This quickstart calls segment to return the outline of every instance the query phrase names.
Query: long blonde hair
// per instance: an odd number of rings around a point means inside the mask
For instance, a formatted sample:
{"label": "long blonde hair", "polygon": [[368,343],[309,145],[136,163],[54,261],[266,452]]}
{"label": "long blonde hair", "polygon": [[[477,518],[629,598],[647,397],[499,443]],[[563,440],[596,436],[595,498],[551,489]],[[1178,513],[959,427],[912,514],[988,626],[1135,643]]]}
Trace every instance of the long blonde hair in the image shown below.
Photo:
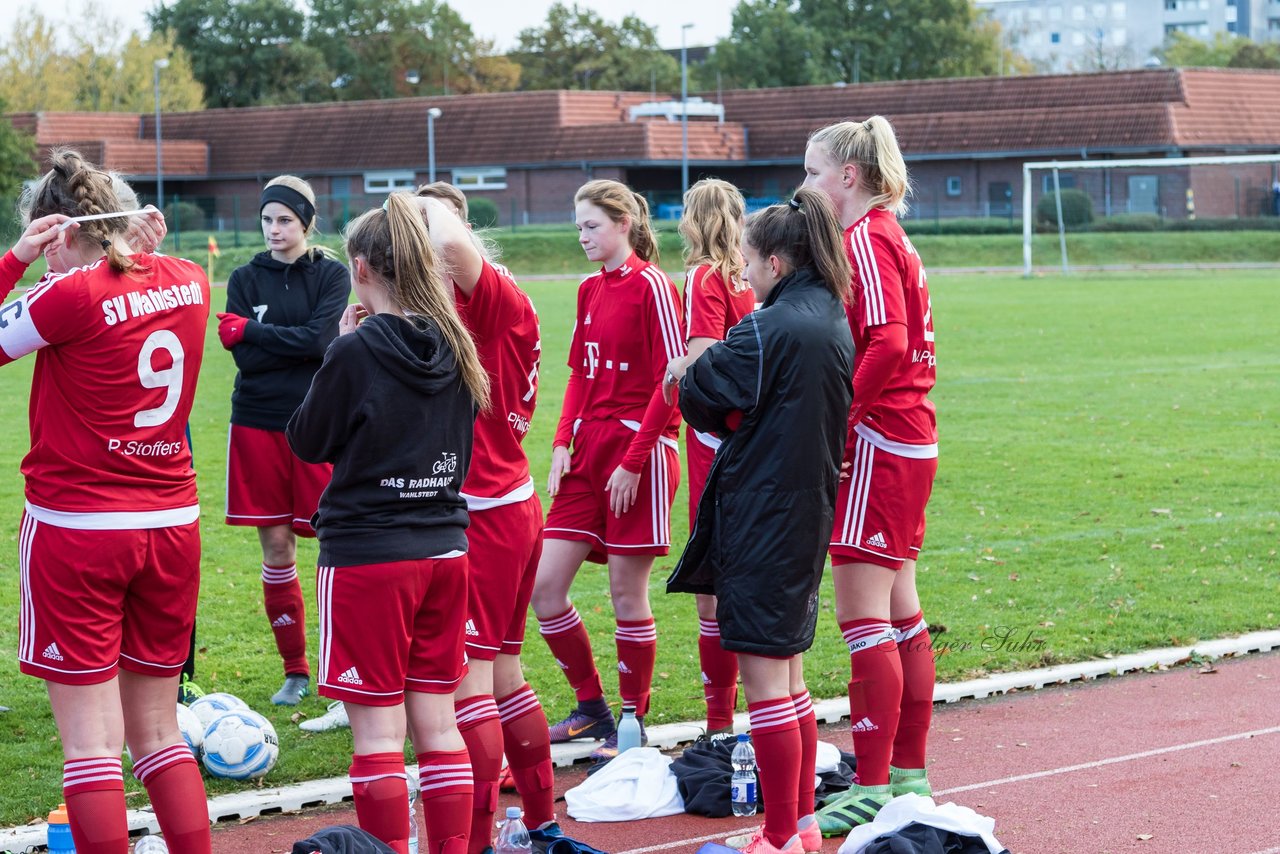
{"label": "long blonde hair", "polygon": [[749,286],[741,280],[744,263],[741,255],[742,221],[745,209],[744,199],[736,186],[720,179],[708,178],[696,182],[684,195],[683,213],[678,228],[686,244],[684,259],[686,269],[701,264],[709,265],[734,293],[743,293]]}
{"label": "long blonde hair", "polygon": [[[51,168],[34,187],[24,191],[19,207],[25,227],[34,219],[57,213],[74,217],[126,211],[117,193],[112,175],[84,159],[78,151],[63,146],[51,150],[49,157]],[[86,246],[91,244],[104,250],[111,268],[118,273],[145,272],[144,268],[118,247],[115,238],[128,230],[128,220],[124,216],[81,222],[76,238],[78,243]]]}
{"label": "long blonde hair", "polygon": [[440,274],[440,263],[433,249],[419,210],[407,193],[393,193],[388,197],[385,210],[378,208],[368,211],[347,225],[345,236],[347,257],[353,262],[357,256],[363,257],[371,270],[381,281],[393,301],[407,314],[417,314],[434,321],[457,359],[462,380],[482,410],[489,409],[490,393],[489,380],[481,362],[474,342],[458,314],[453,294]]}
{"label": "long blonde hair", "polygon": [[629,243],[635,254],[643,260],[656,264],[659,260],[659,249],[652,226],[649,207],[646,199],[620,182],[604,179],[597,179],[582,185],[575,194],[574,203],[587,201],[599,208],[616,224],[627,218],[630,222]]}
{"label": "long blonde hair", "polygon": [[747,221],[743,240],[764,259],[772,255],[786,260],[795,268],[814,267],[833,295],[846,302],[851,291],[852,269],[843,245],[843,233],[833,205],[826,192],[803,187],[798,189],[790,202],[773,206],[753,214]]}
{"label": "long blonde hair", "polygon": [[846,121],[827,126],[815,132],[809,139],[809,145],[818,145],[838,164],[852,164],[857,166],[860,186],[871,196],[867,209],[882,207],[900,216],[906,212],[910,185],[907,168],[899,147],[893,127],[887,119],[879,115],[874,115],[861,122]]}

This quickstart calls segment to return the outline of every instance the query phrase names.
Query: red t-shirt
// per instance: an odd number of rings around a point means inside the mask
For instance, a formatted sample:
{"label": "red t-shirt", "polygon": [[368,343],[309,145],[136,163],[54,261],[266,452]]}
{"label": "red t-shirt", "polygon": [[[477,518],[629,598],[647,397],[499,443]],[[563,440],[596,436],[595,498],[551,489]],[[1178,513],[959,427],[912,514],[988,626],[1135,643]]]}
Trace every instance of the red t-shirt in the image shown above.
{"label": "red t-shirt", "polygon": [[926,397],[936,382],[936,361],[931,306],[925,271],[918,253],[892,213],[882,208],[874,208],[846,230],[846,246],[853,268],[853,303],[846,308],[857,352],[854,365],[855,375],[868,346],[870,327],[893,323],[903,324],[907,331],[907,351],[899,368],[895,371],[877,399],[871,404],[861,423],[891,442],[913,445],[937,444],[935,408]]}
{"label": "red t-shirt", "polygon": [[143,253],[132,257],[149,272],[130,275],[113,272],[105,258],[62,275],[49,275],[0,311],[0,365],[37,351],[29,409],[31,449],[22,463],[29,512],[40,521],[71,528],[116,529],[163,527],[190,523],[199,517],[192,458],[185,435],[201,361],[209,311],[209,285],[203,269],[190,261]]}
{"label": "red t-shirt", "polygon": [[471,510],[525,500],[534,493],[528,462],[522,443],[529,429],[536,402],[540,345],[538,318],[532,303],[505,267],[485,261],[474,291],[469,298],[455,289],[458,308],[473,337],[490,380],[491,408],[476,420],[472,460],[462,490]]}
{"label": "red t-shirt", "polygon": [[[586,278],[579,287],[575,325],[568,356],[572,383],[581,384],[576,411],[563,411],[556,439],[557,444],[566,444],[576,420],[621,420],[638,433],[623,462],[636,472],[660,436],[674,442],[681,416],[675,406],[662,404],[661,383],[669,360],[686,354],[680,303],[675,286],[661,269],[631,254],[615,271],[601,271]],[[652,435],[640,428],[649,409],[658,415]]]}
{"label": "red t-shirt", "polygon": [[697,265],[687,273],[684,297],[686,324],[686,340],[698,337],[723,340],[732,327],[754,308],[754,293],[748,288],[738,293],[725,285],[720,274],[708,265]]}

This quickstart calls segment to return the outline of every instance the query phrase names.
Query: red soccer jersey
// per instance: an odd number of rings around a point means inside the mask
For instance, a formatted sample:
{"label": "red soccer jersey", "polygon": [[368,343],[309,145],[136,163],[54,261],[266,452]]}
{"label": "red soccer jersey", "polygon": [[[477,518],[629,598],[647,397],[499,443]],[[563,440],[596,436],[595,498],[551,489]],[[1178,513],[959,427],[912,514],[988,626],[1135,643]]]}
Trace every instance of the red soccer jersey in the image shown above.
{"label": "red soccer jersey", "polygon": [[459,312],[471,332],[491,383],[491,409],[476,420],[472,461],[462,489],[470,509],[524,500],[533,494],[528,461],[521,445],[528,431],[536,402],[540,344],[538,319],[531,301],[505,268],[485,261],[473,294],[468,298],[455,289]]}
{"label": "red soccer jersey", "polygon": [[189,261],[144,253],[132,257],[150,272],[124,276],[111,270],[105,259],[62,275],[49,275],[0,311],[0,365],[37,350],[29,411],[32,448],[22,463],[29,512],[39,520],[64,527],[110,529],[162,527],[189,523],[199,517],[191,454],[185,436],[201,361],[209,311],[209,285],[203,269]]}
{"label": "red soccer jersey", "polygon": [[846,230],[846,246],[853,268],[853,303],[846,307],[856,347],[855,374],[867,349],[870,327],[892,323],[902,323],[907,329],[907,352],[900,367],[891,377],[877,400],[870,404],[862,423],[892,442],[914,445],[928,445],[937,443],[935,408],[926,397],[936,381],[936,361],[931,306],[925,271],[918,254],[893,214],[882,208],[874,208]]}
{"label": "red soccer jersey", "polygon": [[[601,271],[585,279],[578,290],[577,317],[568,357],[569,368],[582,384],[581,404],[576,413],[562,412],[562,424],[567,420],[620,420],[637,430],[652,399],[661,395],[660,385],[669,361],[686,353],[679,299],[675,286],[661,269],[632,255],[615,271]],[[674,406],[662,424],[661,435],[675,440],[681,416]],[[648,448],[634,449],[628,455],[648,454],[653,442]]]}
{"label": "red soccer jersey", "polygon": [[723,340],[729,330],[743,317],[754,309],[754,293],[748,288],[739,293],[726,286],[720,274],[708,265],[697,265],[687,273],[684,297],[686,325],[686,340],[699,337]]}

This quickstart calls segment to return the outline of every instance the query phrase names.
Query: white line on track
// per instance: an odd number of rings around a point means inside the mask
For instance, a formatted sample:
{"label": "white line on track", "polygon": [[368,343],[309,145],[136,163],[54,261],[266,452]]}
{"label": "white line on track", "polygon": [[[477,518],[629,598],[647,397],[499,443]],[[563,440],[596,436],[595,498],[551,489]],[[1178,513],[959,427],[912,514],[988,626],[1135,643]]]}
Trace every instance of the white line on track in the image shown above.
{"label": "white line on track", "polygon": [[1272,847],[1274,848],[1269,848],[1262,851],[1254,852],[1252,854],[1280,854],[1280,847]]}
{"label": "white line on track", "polygon": [[1142,759],[1165,754],[1220,744],[1233,741],[1280,733],[1280,726],[1256,730],[1176,745],[1049,770],[1013,776],[985,782],[949,788],[935,792],[935,797],[1047,777]]}

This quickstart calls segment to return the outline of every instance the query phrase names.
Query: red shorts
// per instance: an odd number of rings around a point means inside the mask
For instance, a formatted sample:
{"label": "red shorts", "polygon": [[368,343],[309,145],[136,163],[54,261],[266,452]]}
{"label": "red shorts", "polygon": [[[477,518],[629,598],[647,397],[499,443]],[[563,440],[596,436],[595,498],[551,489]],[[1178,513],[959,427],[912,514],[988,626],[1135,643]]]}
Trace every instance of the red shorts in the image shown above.
{"label": "red shorts", "polygon": [[470,525],[468,529],[468,617],[465,628],[467,655],[472,658],[491,662],[498,654],[519,655],[522,647],[527,614],[542,548],[542,507],[537,495],[524,501],[470,512]]}
{"label": "red shorts", "polygon": [[634,505],[619,518],[609,508],[609,494],[604,487],[621,462],[636,432],[620,422],[614,421],[582,422],[574,438],[570,473],[562,478],[559,492],[554,498],[544,528],[545,538],[587,542],[593,545],[588,560],[605,563],[609,554],[665,555],[670,551],[670,511],[680,479],[679,449],[672,440],[664,437],[656,443],[643,467]]}
{"label": "red shorts", "polygon": [[436,694],[452,693],[465,674],[464,627],[466,616],[467,556],[461,556],[342,567],[318,567],[317,594],[320,628],[318,692],[324,697],[372,706],[394,706],[403,702],[405,691]]}
{"label": "red shorts", "polygon": [[119,668],[152,677],[176,677],[187,659],[199,588],[201,550],[199,524],[139,530],[80,530],[41,523],[24,513],[20,534],[21,608],[19,650],[20,669],[24,673],[61,684],[86,685],[110,681]]}
{"label": "red shorts", "polygon": [[689,522],[689,529],[692,533],[696,517],[697,507],[705,487],[720,440],[714,435],[701,433],[686,425],[686,455],[688,466]]}
{"label": "red shorts", "polygon": [[315,537],[310,519],[316,512],[321,495],[330,482],[333,467],[328,463],[314,464],[303,462],[290,449],[284,432],[264,430],[232,424],[229,431],[227,464],[226,525],[264,527],[288,524],[298,536]]}
{"label": "red shorts", "polygon": [[923,543],[925,531],[925,513],[937,468],[937,457],[913,458],[893,453],[877,447],[859,434],[851,455],[850,477],[840,483],[835,512],[835,521],[829,552],[835,563],[859,562],[900,569],[904,560],[916,558]]}

